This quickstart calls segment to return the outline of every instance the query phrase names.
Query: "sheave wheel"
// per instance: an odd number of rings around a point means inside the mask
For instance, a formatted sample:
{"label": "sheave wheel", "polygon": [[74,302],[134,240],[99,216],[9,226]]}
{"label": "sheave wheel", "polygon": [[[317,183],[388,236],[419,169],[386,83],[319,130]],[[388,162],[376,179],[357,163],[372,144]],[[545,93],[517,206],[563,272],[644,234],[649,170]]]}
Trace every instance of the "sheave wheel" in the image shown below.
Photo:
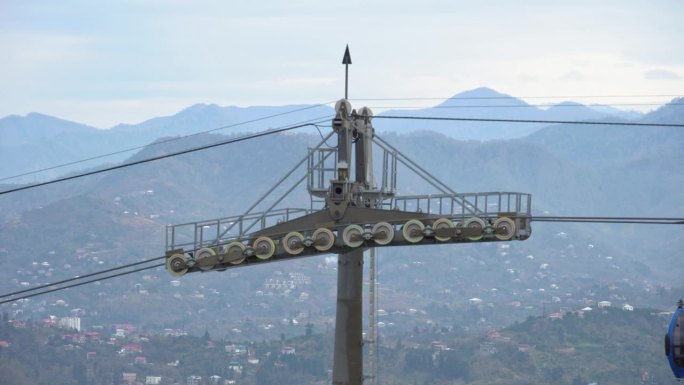
{"label": "sheave wheel", "polygon": [[425,227],[423,223],[418,220],[413,219],[406,222],[402,227],[402,234],[405,240],[411,243],[417,243],[423,240],[424,236],[423,231]]}

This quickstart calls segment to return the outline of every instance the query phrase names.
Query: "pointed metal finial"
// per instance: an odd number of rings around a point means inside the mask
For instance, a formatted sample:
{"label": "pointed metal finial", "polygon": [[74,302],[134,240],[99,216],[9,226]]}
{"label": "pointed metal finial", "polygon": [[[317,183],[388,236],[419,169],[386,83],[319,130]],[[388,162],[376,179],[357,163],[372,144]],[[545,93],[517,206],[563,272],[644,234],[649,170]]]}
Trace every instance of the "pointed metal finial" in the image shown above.
{"label": "pointed metal finial", "polygon": [[342,64],[343,64],[347,65],[352,64],[351,58],[348,45],[347,44],[346,49],[343,58]]}
{"label": "pointed metal finial", "polygon": [[345,66],[345,99],[348,99],[348,66],[352,63],[348,45],[347,44],[345,51],[342,62]]}

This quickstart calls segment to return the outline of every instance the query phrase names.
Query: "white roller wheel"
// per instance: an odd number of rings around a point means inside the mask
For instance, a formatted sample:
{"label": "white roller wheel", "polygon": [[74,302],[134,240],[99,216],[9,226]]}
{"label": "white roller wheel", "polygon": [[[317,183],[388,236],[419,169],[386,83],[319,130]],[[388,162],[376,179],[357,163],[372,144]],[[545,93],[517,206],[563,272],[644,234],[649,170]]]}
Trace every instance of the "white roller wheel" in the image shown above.
{"label": "white roller wheel", "polygon": [[514,222],[511,218],[505,217],[500,217],[495,221],[493,225],[495,232],[495,237],[500,240],[504,241],[511,240],[514,236],[516,227]]}
{"label": "white roller wheel", "polygon": [[334,234],[330,229],[324,228],[320,228],[313,231],[312,238],[314,242],[314,246],[316,250],[321,251],[327,251],[331,249],[334,244],[335,238]]}
{"label": "white roller wheel", "polygon": [[[454,227],[453,223],[450,219],[444,218],[440,218],[436,220],[435,221],[432,226],[433,230],[448,228],[450,229]],[[451,239],[451,236],[435,236],[435,239],[442,242],[445,242]]]}
{"label": "white roller wheel", "polygon": [[208,271],[214,268],[218,262],[218,258],[214,249],[212,248],[202,248],[195,253],[194,258],[199,268],[204,271]]}
{"label": "white roller wheel", "polygon": [[283,247],[287,253],[293,255],[297,255],[301,253],[304,249],[304,237],[301,233],[297,232],[289,232],[283,239]]}
{"label": "white roller wheel", "polygon": [[392,242],[394,235],[394,227],[390,224],[386,222],[379,222],[373,226],[372,230],[373,238],[376,244],[381,245],[386,245]]}
{"label": "white roller wheel", "polygon": [[254,241],[252,246],[255,251],[255,255],[258,259],[263,260],[267,260],[271,258],[274,254],[276,249],[274,241],[270,238],[265,236],[261,236]]}
{"label": "white roller wheel", "polygon": [[352,225],[347,226],[344,230],[342,235],[344,244],[349,247],[354,248],[358,247],[362,245],[364,241],[363,236],[364,231],[362,227],[353,223]]}
{"label": "white roller wheel", "polygon": [[237,265],[245,261],[246,257],[244,253],[246,247],[242,242],[235,241],[228,244],[223,247],[223,260],[233,265]]}
{"label": "white roller wheel", "polygon": [[467,239],[474,241],[481,240],[484,235],[484,229],[486,225],[484,221],[480,218],[476,217],[473,217],[466,220],[463,225],[464,228],[473,229],[479,229],[482,231],[481,234],[467,237]]}
{"label": "white roller wheel", "polygon": [[170,257],[166,259],[166,268],[169,272],[171,274],[175,276],[181,276],[187,273],[188,269],[187,263],[189,259],[185,255],[181,254],[174,254]]}
{"label": "white roller wheel", "polygon": [[402,228],[402,233],[406,241],[413,243],[417,243],[423,240],[424,236],[423,231],[425,227],[423,223],[418,220],[410,220],[405,223]]}

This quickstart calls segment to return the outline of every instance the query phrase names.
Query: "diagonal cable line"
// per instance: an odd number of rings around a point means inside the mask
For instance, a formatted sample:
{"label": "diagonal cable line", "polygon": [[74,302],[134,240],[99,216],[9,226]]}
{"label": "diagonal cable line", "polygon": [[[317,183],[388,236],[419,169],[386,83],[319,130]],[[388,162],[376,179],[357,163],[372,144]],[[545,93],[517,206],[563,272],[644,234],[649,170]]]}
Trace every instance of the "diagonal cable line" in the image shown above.
{"label": "diagonal cable line", "polygon": [[[166,256],[160,256],[114,268],[104,270],[85,275],[38,286],[37,287],[6,294],[0,295],[0,298],[7,298],[20,294],[25,294],[21,296],[8,299],[4,299],[0,301],[0,305],[20,300],[54,292],[95,282],[114,278],[146,270],[165,266],[165,263],[157,264],[143,267],[85,281],[73,283],[34,293],[27,294],[28,292],[63,284],[107,273],[166,258]],[[684,218],[660,217],[611,217],[589,216],[533,216],[528,219],[533,221],[542,222],[583,223],[631,224],[684,225]],[[185,252],[190,252],[194,250],[189,250]]]}
{"label": "diagonal cable line", "polygon": [[593,217],[589,216],[585,217],[569,216],[532,216],[530,220],[538,222],[554,222],[577,223],[598,223],[621,224],[652,224],[675,225],[679,225],[684,224],[684,218],[673,218],[651,217]]}
{"label": "diagonal cable line", "polygon": [[162,155],[137,161],[122,164],[92,171],[55,179],[49,181],[37,183],[1,191],[0,195],[26,190],[47,185],[76,179],[97,174],[151,162],[190,153],[230,144],[288,131],[308,126],[314,126],[329,119],[329,115],[315,119],[311,119],[309,123],[303,123],[297,125],[263,131],[234,138],[206,145],[196,147],[172,153]]}
{"label": "diagonal cable line", "polygon": [[222,126],[215,128],[194,133],[178,137],[175,137],[153,142],[149,144],[124,149],[109,153],[52,166],[41,169],[23,173],[7,177],[0,178],[0,182],[7,180],[51,170],[103,158],[149,147],[180,140],[200,135],[257,122],[285,115],[303,111],[328,105],[333,101],[325,103],[321,103],[292,110],[240,122]]}
{"label": "diagonal cable line", "polygon": [[414,97],[392,98],[350,98],[349,101],[401,101],[424,100],[486,100],[509,99],[547,99],[580,98],[633,98],[670,97],[674,98],[681,97],[683,94],[645,94],[641,95],[637,94],[628,94],[626,95],[568,95],[564,96],[560,95],[542,96],[479,96],[481,97],[473,96],[428,97]]}
{"label": "diagonal cable line", "polygon": [[[95,156],[22,173],[6,177],[0,178],[0,182],[24,176],[31,175],[64,167],[99,159],[169,142],[180,140],[191,137],[235,127],[307,110],[328,105],[335,101],[329,101],[262,117],[231,124],[178,137],[158,141],[145,145],[133,147]],[[374,108],[404,108],[413,109],[436,108],[444,109],[463,108],[492,108],[547,107],[581,107],[586,105],[540,104],[527,104],[525,105],[498,105],[448,106],[368,106]],[[515,98],[507,96],[492,96],[488,97],[445,97],[441,98],[435,97],[393,98],[359,98],[349,99],[353,101],[408,101],[431,100],[442,100],[446,102],[454,100],[503,100]],[[550,99],[569,98],[624,98],[673,97],[680,97],[680,95],[588,95],[554,96],[533,96],[521,98],[534,99],[546,98]],[[638,102],[640,103],[627,103],[611,104],[611,106],[653,106],[662,104]],[[680,103],[669,103],[666,105],[684,105]]]}
{"label": "diagonal cable line", "polygon": [[[585,108],[592,109],[593,105],[575,104],[553,104],[548,103],[544,104],[525,104],[507,105],[503,104],[489,105],[469,105],[465,104],[455,105],[418,106],[407,105],[405,106],[398,105],[394,106],[390,105],[369,105],[368,108],[389,109],[456,109],[479,108],[529,108],[550,107],[557,108]],[[662,103],[619,103],[615,104],[611,104],[610,107],[621,106],[662,106]],[[684,103],[667,103],[666,106],[683,106]]]}
{"label": "diagonal cable line", "polygon": [[592,125],[601,125],[651,127],[671,127],[684,128],[684,124],[650,123],[609,122],[591,121],[576,121],[554,120],[537,120],[515,119],[472,118],[438,117],[403,116],[393,116],[379,115],[372,118],[377,119],[422,120],[447,121],[460,121],[483,122],[525,123],[561,124]]}
{"label": "diagonal cable line", "polygon": [[128,268],[135,266],[140,265],[159,260],[165,258],[165,256],[160,256],[145,260],[132,263],[96,272],[78,276],[46,284],[41,285],[31,288],[21,290],[5,294],[0,295],[0,299],[17,295],[46,288],[87,278],[111,272]]}
{"label": "diagonal cable line", "polygon": [[110,279],[134,273],[164,266],[166,264],[162,263],[161,264],[157,264],[123,272],[89,280],[55,288],[43,291],[36,293],[27,294],[22,296],[10,299],[7,299],[0,301],[0,305],[7,303],[42,295],[50,293],[84,285],[91,283]]}
{"label": "diagonal cable line", "polygon": [[[52,180],[0,191],[0,195],[24,190],[101,173],[166,158],[228,144],[303,127],[311,125],[312,126],[325,120],[322,116],[320,119],[311,119],[309,123],[277,129],[268,130],[253,134],[251,134],[210,145],[197,147],[191,149],[138,161],[123,164],[102,169]],[[570,124],[585,125],[639,126],[644,127],[671,127],[684,128],[684,124],[646,123],[612,122],[586,121],[542,120],[503,119],[483,118],[464,118],[405,116],[390,116],[378,115],[373,118],[387,119],[424,120],[447,121],[497,122],[516,123]]]}

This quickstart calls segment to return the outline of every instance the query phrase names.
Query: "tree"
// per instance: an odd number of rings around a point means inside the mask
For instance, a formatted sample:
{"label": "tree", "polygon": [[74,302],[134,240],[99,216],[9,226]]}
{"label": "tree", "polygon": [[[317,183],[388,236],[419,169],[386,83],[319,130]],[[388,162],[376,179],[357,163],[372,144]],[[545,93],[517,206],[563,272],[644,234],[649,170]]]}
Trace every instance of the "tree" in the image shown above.
{"label": "tree", "polygon": [[407,368],[419,371],[430,371],[433,369],[432,354],[431,349],[416,348],[408,350],[405,357],[405,364]]}
{"label": "tree", "polygon": [[72,366],[72,374],[73,378],[76,382],[76,384],[81,385],[87,385],[86,367],[82,363],[78,362]]}
{"label": "tree", "polygon": [[437,362],[437,370],[440,375],[450,379],[461,378],[467,378],[469,371],[469,363],[464,357],[463,353],[453,350],[440,351]]}

